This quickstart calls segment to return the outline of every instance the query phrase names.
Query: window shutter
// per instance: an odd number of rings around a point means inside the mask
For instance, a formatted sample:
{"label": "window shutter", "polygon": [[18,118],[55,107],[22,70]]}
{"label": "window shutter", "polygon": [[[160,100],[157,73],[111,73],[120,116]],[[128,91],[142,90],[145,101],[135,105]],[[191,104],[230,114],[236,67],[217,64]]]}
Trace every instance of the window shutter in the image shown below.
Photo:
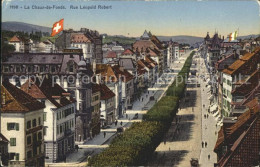
{"label": "window shutter", "polygon": [[19,131],[19,123],[16,123],[16,131]]}
{"label": "window shutter", "polygon": [[7,129],[9,132],[10,128],[9,123],[7,123]]}

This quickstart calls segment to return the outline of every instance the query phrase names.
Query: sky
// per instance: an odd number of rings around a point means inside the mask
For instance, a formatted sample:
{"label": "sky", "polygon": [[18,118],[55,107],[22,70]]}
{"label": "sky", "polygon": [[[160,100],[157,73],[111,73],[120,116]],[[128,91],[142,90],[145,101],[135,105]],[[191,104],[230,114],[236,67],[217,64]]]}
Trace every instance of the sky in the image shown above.
{"label": "sky", "polygon": [[[83,27],[99,31],[101,33],[106,33],[110,35],[122,35],[134,37],[140,37],[146,29],[157,35],[171,36],[182,35],[205,37],[208,31],[212,36],[215,31],[226,37],[230,33],[239,30],[239,36],[260,33],[260,12],[258,3],[255,1],[225,1],[221,0],[217,1],[135,1],[51,1],[34,1],[26,0],[22,1],[13,0],[11,1],[2,1],[2,21],[17,21],[44,26],[51,27],[57,21],[64,18],[64,29],[72,28],[78,30]],[[64,5],[65,9],[32,9],[32,5],[43,6]],[[87,6],[96,5],[96,9],[70,9],[70,5],[77,6]],[[112,9],[97,9],[99,5],[112,6]],[[18,9],[11,9],[11,5],[18,5]],[[30,9],[25,9],[25,7],[30,7]]]}

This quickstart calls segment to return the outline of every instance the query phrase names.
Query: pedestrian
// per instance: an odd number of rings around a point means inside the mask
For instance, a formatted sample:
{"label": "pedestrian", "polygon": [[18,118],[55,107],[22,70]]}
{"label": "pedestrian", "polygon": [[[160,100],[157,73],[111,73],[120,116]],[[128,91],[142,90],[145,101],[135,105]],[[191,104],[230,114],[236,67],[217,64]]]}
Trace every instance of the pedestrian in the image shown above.
{"label": "pedestrian", "polygon": [[166,145],[166,138],[164,138],[164,145]]}
{"label": "pedestrian", "polygon": [[78,153],[79,146],[77,145],[75,145],[75,148]]}
{"label": "pedestrian", "polygon": [[122,124],[122,120],[120,123],[121,127],[123,123]]}
{"label": "pedestrian", "polygon": [[205,104],[203,104],[203,108],[205,108]]}
{"label": "pedestrian", "polygon": [[207,119],[209,117],[208,113],[207,115]]}
{"label": "pedestrian", "polygon": [[215,135],[217,135],[217,131],[215,131]]}
{"label": "pedestrian", "polygon": [[116,119],[115,123],[115,126],[117,126],[118,121]]}
{"label": "pedestrian", "polygon": [[169,146],[169,152],[171,150]]}
{"label": "pedestrian", "polygon": [[149,90],[148,93],[149,95]]}
{"label": "pedestrian", "polygon": [[202,148],[204,148],[204,142],[202,140]]}
{"label": "pedestrian", "polygon": [[126,114],[126,120],[128,118],[128,114]]}
{"label": "pedestrian", "polygon": [[142,97],[142,101],[143,103],[143,99]]}
{"label": "pedestrian", "polygon": [[106,132],[104,132],[104,139],[106,136]]}
{"label": "pedestrian", "polygon": [[204,113],[204,117],[206,120],[206,115]]}
{"label": "pedestrian", "polygon": [[217,129],[217,125],[216,123],[216,127]]}
{"label": "pedestrian", "polygon": [[210,153],[208,156],[208,161],[210,158]]}
{"label": "pedestrian", "polygon": [[207,147],[207,142],[205,142],[205,147]]}

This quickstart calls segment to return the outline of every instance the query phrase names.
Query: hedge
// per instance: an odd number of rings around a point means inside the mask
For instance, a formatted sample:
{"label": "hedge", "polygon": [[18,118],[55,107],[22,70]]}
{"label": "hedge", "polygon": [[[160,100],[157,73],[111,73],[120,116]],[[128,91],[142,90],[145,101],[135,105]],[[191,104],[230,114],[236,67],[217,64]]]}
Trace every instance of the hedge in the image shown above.
{"label": "hedge", "polygon": [[[155,150],[160,143],[163,137],[167,131],[175,115],[178,108],[179,102],[179,98],[181,98],[185,89],[185,79],[182,82],[180,79],[181,77],[185,78],[188,74],[189,73],[193,55],[194,55],[194,50],[190,55],[185,62],[184,66],[178,74],[176,79],[166,92],[166,96],[162,97],[143,117],[143,121],[138,123],[133,123],[132,126],[121,134],[118,135],[105,150],[98,154],[92,157],[88,162],[88,166],[136,166],[145,165],[148,160],[152,155]],[[178,84],[176,84],[177,80],[178,78]]]}

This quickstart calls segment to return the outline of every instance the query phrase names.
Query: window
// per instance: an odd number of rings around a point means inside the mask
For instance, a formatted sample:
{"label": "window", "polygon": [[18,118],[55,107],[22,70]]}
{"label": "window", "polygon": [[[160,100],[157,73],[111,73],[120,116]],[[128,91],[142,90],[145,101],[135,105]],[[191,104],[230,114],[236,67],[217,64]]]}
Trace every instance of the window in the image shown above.
{"label": "window", "polygon": [[31,127],[31,121],[27,121],[27,129],[30,129]]}
{"label": "window", "polygon": [[51,68],[51,72],[55,72],[55,66],[52,66]]}
{"label": "window", "polygon": [[43,130],[43,135],[45,136],[47,132],[47,127],[44,127]]}
{"label": "window", "polygon": [[69,68],[69,72],[74,72],[73,65],[70,65]]}
{"label": "window", "polygon": [[28,66],[28,72],[32,72],[32,67],[30,66]]}
{"label": "window", "polygon": [[20,67],[18,65],[16,68],[16,72],[20,72]]}
{"label": "window", "polygon": [[16,138],[10,138],[10,146],[16,146]]}
{"label": "window", "polygon": [[15,130],[19,131],[19,123],[7,123],[7,130]]}
{"label": "window", "polygon": [[30,145],[31,143],[31,136],[27,136],[27,145]]}
{"label": "window", "polygon": [[39,117],[38,120],[38,124],[40,127],[41,123],[41,117]]}
{"label": "window", "polygon": [[38,135],[38,141],[42,140],[42,132],[39,132]]}
{"label": "window", "polygon": [[32,151],[28,151],[27,154],[27,159],[30,159],[32,156]]}
{"label": "window", "polygon": [[47,114],[48,113],[44,112],[43,116],[43,120],[45,123],[47,115]]}
{"label": "window", "polygon": [[15,158],[18,162],[19,160],[19,153],[16,153]]}
{"label": "window", "polygon": [[40,66],[40,72],[44,72],[45,71],[45,67],[44,66]]}
{"label": "window", "polygon": [[56,115],[57,120],[59,120],[59,112],[57,112]]}
{"label": "window", "polygon": [[9,72],[9,67],[7,66],[4,67],[4,72]]}
{"label": "window", "polygon": [[45,100],[42,99],[41,102],[42,103],[45,105]]}
{"label": "window", "polygon": [[57,134],[61,133],[60,132],[60,126],[58,124],[56,128]]}
{"label": "window", "polygon": [[62,125],[60,125],[60,133],[62,133],[62,129],[63,131],[62,126]]}
{"label": "window", "polygon": [[34,119],[32,125],[34,127],[36,127],[37,123],[36,125],[36,119]]}

